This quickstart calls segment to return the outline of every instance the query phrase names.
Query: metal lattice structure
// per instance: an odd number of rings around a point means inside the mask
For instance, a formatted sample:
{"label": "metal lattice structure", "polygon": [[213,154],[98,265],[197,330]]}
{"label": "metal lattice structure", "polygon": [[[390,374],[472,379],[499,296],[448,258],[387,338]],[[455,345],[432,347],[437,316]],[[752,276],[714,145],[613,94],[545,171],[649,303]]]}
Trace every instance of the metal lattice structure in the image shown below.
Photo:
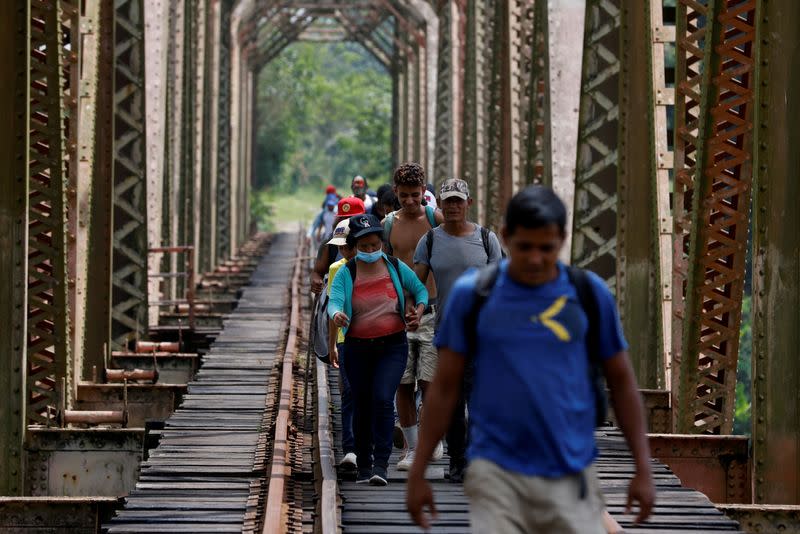
{"label": "metal lattice structure", "polygon": [[66,246],[67,212],[67,183],[64,153],[64,115],[62,94],[63,80],[63,50],[61,40],[61,11],[59,2],[36,2],[31,4],[30,19],[30,131],[28,165],[28,213],[27,374],[28,407],[27,418],[29,423],[47,424],[54,415],[59,401],[58,382],[68,374],[70,356],[67,285]]}
{"label": "metal lattice structure", "polygon": [[141,0],[126,0],[117,3],[114,14],[114,80],[115,112],[114,123],[113,234],[111,339],[113,347],[126,347],[130,339],[141,337],[147,325],[147,236],[145,162],[144,81],[143,8]]}
{"label": "metal lattice structure", "polygon": [[585,24],[582,87],[575,186],[575,204],[573,224],[572,261],[574,265],[592,270],[604,278],[613,290],[616,280],[617,163],[618,159],[617,145],[619,110],[619,71],[620,11],[618,2],[596,0],[587,2]]}
{"label": "metal lattice structure", "polygon": [[718,22],[711,33],[714,45],[707,65],[713,75],[702,91],[708,111],[701,134],[703,145],[698,162],[702,162],[702,172],[696,172],[693,190],[692,224],[684,322],[678,415],[678,430],[683,432],[730,433],[732,428],[742,297],[745,275],[745,263],[751,188],[752,122],[754,89],[756,2],[752,0],[723,0],[715,5],[714,16]]}

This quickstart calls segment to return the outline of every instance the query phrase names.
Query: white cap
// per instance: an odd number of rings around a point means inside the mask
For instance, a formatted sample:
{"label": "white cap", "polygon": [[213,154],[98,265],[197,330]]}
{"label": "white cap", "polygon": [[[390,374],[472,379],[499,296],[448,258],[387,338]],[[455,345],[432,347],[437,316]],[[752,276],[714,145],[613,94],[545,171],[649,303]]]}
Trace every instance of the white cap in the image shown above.
{"label": "white cap", "polygon": [[333,237],[328,242],[329,245],[333,245],[342,246],[346,245],[346,239],[349,234],[349,219],[344,219],[338,223],[333,232]]}

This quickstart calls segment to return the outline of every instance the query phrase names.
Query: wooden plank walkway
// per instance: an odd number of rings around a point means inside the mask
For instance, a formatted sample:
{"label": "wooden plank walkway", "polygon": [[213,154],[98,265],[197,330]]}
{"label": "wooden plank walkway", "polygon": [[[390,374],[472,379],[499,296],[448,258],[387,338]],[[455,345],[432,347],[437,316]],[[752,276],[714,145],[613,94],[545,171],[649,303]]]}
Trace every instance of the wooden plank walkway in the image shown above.
{"label": "wooden plank walkway", "polygon": [[[682,487],[680,481],[665,465],[653,459],[653,469],[657,492],[657,503],[653,514],[645,525],[632,526],[633,517],[624,514],[628,483],[633,474],[633,462],[620,431],[615,428],[600,428],[597,433],[600,455],[597,461],[599,477],[609,511],[628,534],[668,534],[710,532],[740,532],[738,524],[721,513],[702,493]],[[344,533],[396,534],[419,533],[424,531],[413,525],[405,508],[405,482],[407,475],[394,469],[400,453],[395,450],[390,461],[389,485],[383,488],[357,484],[353,481],[339,478],[339,486],[342,500],[341,519]],[[469,534],[468,504],[461,485],[451,484],[444,476],[448,466],[447,455],[443,459],[432,464],[427,473],[435,496],[439,517],[429,532],[445,534]],[[337,464],[341,459],[341,454],[338,370],[330,370],[329,381],[334,408],[334,426]]]}
{"label": "wooden plank walkway", "polygon": [[282,353],[281,344],[289,300],[288,286],[293,272],[297,235],[279,234],[274,237],[269,251],[261,260],[236,308],[224,321],[224,329],[211,347],[179,408],[167,421],[158,446],[142,465],[140,479],[121,511],[104,528],[111,533],[158,532],[242,532],[246,516],[256,514],[253,492],[263,483],[266,446],[263,429],[268,393],[275,389],[276,354]]}

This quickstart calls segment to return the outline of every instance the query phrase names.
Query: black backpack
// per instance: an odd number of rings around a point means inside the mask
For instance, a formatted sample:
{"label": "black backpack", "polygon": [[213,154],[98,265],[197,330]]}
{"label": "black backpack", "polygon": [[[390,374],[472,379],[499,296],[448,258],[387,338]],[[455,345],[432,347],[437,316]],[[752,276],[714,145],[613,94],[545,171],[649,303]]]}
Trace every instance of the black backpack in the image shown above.
{"label": "black backpack", "polygon": [[[588,327],[586,335],[586,345],[589,362],[589,376],[595,399],[595,426],[603,426],[607,421],[607,408],[608,402],[602,365],[602,360],[598,352],[599,342],[599,306],[586,271],[572,266],[566,266],[568,278],[576,289],[578,299],[588,319]],[[474,293],[474,302],[465,319],[465,329],[471,358],[475,353],[477,346],[477,324],[479,312],[492,292],[499,275],[499,264],[490,264],[479,271],[476,282]]]}
{"label": "black backpack", "polygon": [[[481,225],[480,229],[482,242],[487,258],[487,265],[490,261],[491,256],[490,241],[490,231]],[[434,229],[432,228],[427,232],[426,237],[427,256],[429,263],[432,257],[432,253],[434,237]]]}

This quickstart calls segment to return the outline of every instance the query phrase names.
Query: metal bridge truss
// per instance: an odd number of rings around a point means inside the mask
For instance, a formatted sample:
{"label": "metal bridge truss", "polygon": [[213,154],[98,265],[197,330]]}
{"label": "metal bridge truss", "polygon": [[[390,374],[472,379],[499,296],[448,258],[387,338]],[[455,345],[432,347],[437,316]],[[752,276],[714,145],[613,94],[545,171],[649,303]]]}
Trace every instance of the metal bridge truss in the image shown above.
{"label": "metal bridge truss", "polygon": [[[800,10],[795,3],[772,0],[677,0],[676,7],[661,0],[435,0],[287,0],[282,2],[247,0],[20,0],[0,6],[1,104],[10,122],[0,143],[0,249],[0,393],[0,462],[9,467],[0,478],[0,493],[22,493],[25,430],[29,424],[49,424],[66,377],[65,398],[110,349],[144,336],[158,317],[148,302],[182,297],[180,284],[148,281],[147,270],[175,270],[183,259],[146,254],[149,246],[190,245],[198,249],[198,271],[210,271],[232,256],[250,232],[249,204],[258,72],[293,42],[347,40],[359,43],[393,78],[392,161],[420,160],[436,183],[455,175],[468,180],[475,200],[472,217],[499,230],[506,201],[529,182],[549,184],[564,198],[570,212],[565,260],[598,272],[616,293],[640,385],[671,391],[674,431],[725,435],[732,429],[744,287],[752,276],[754,499],[773,503],[782,495],[800,495],[797,478],[782,477],[778,458],[798,459],[800,408],[789,393],[800,390],[797,313],[800,302],[797,190],[798,85],[790,67],[797,64]],[[750,239],[752,243],[752,273],[745,272]]]}

